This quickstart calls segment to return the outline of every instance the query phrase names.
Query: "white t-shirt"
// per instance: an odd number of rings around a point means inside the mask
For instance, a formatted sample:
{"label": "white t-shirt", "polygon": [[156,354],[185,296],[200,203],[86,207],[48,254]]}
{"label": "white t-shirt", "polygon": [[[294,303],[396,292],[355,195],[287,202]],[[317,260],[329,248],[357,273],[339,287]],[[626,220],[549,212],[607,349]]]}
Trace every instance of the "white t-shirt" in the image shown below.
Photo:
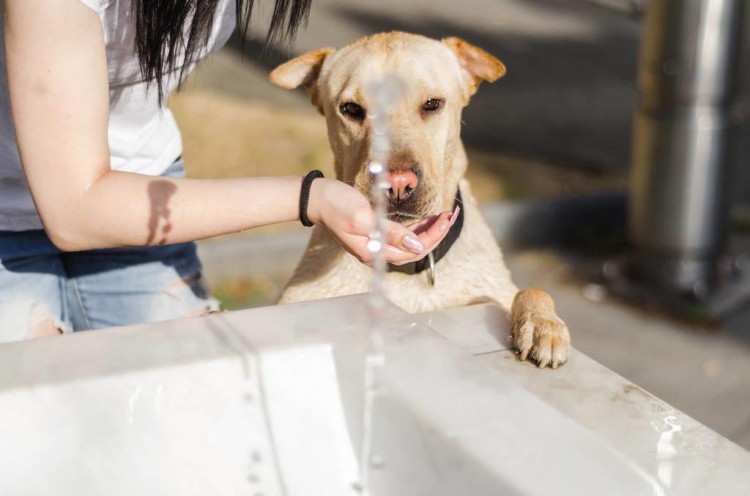
{"label": "white t-shirt", "polygon": [[[157,87],[152,83],[149,87],[142,78],[134,46],[135,26],[131,19],[131,0],[79,0],[100,15],[103,26],[109,75],[110,109],[108,134],[112,169],[160,176],[182,153],[181,136],[173,115],[166,107],[159,105]],[[43,228],[35,209],[20,162],[10,114],[4,56],[2,24],[0,25],[0,230],[20,231]],[[235,3],[230,0],[220,0],[205,55],[223,46],[235,28]],[[177,73],[165,82],[165,94],[170,94],[178,86]]]}

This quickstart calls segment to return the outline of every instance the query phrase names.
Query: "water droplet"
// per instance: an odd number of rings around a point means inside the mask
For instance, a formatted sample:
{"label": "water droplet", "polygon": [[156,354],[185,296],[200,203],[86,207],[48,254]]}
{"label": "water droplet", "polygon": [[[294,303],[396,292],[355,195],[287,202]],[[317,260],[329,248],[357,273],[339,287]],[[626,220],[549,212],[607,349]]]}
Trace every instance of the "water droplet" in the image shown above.
{"label": "water droplet", "polygon": [[382,247],[382,243],[376,239],[372,239],[368,241],[367,246],[368,250],[372,253],[375,253],[380,251]]}
{"label": "water droplet", "polygon": [[599,284],[595,284],[586,284],[582,289],[582,294],[584,298],[590,301],[595,302],[601,302],[605,300],[607,296],[607,289],[603,286]]}

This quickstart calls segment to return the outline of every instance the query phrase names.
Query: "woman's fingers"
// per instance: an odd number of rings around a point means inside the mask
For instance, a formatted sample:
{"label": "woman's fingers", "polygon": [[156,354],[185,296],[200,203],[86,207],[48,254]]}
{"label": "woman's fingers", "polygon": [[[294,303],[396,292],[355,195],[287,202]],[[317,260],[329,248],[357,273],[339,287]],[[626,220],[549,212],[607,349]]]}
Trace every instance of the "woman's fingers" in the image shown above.
{"label": "woman's fingers", "polygon": [[422,243],[426,246],[428,252],[433,250],[446,236],[452,224],[457,217],[455,212],[443,212],[437,216],[431,223],[421,226],[418,233],[415,232]]}
{"label": "woman's fingers", "polygon": [[[433,216],[407,227],[394,223],[389,230],[388,237],[389,243],[384,249],[385,258],[390,264],[400,265],[416,261],[422,258],[436,247],[446,236],[451,225],[451,221],[455,218],[454,213],[444,212],[438,215]],[[420,248],[418,249],[409,249],[408,245]],[[419,244],[414,243],[415,239]]]}
{"label": "woman's fingers", "polygon": [[[395,222],[387,221],[385,227],[386,242],[382,249],[386,261],[391,264],[400,265],[420,260],[436,247],[446,236],[452,223],[456,218],[457,211],[443,213],[429,217],[409,226],[405,226]],[[340,213],[344,218],[348,218],[347,224],[340,224],[336,221],[341,218],[337,215],[328,216],[328,222],[321,222],[331,230],[345,249],[363,263],[372,264],[373,255],[369,246],[369,237],[374,219],[373,213],[368,204],[366,208],[354,208]],[[319,185],[327,185],[322,180]]]}
{"label": "woman's fingers", "polygon": [[423,255],[430,245],[430,243],[425,243],[425,237],[419,234],[414,232],[409,228],[395,222],[388,221],[386,225],[386,235],[387,245],[400,251],[408,253],[412,255]]}
{"label": "woman's fingers", "polygon": [[[372,263],[372,255],[368,246],[370,232],[375,223],[374,214],[366,198],[352,187],[338,181],[320,179],[313,182],[311,189],[311,200],[308,206],[308,216],[313,222],[321,224],[330,230],[344,248],[362,262],[368,264]],[[454,213],[446,212],[429,217],[409,226],[405,226],[391,221],[386,222],[386,243],[383,249],[386,261],[390,263],[400,265],[418,260],[434,249],[447,235],[451,222],[457,218],[458,208]]]}
{"label": "woman's fingers", "polygon": [[409,230],[416,234],[419,234],[429,229],[439,219],[440,215],[438,214],[423,219],[415,223],[406,226]]}
{"label": "woman's fingers", "polygon": [[419,234],[435,226],[436,221],[441,220],[441,216],[447,214],[449,219],[449,228],[455,222],[461,209],[458,205],[453,212],[445,212],[441,214],[431,216],[414,223],[407,226],[410,230],[416,234]]}

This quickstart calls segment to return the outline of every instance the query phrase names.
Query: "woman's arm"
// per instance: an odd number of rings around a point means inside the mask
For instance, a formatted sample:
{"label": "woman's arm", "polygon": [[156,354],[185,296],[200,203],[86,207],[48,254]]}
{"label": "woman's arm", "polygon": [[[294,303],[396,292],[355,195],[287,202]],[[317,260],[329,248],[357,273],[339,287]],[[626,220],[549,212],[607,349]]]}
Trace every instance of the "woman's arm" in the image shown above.
{"label": "woman's arm", "polygon": [[[105,49],[101,23],[97,15],[77,0],[5,0],[4,24],[7,74],[11,105],[21,159],[37,209],[51,240],[63,250],[79,250],[104,247],[152,245],[199,239],[273,223],[297,219],[301,178],[267,178],[208,180],[172,179],[110,170],[108,139],[109,88]],[[335,181],[318,179],[312,183],[309,218],[331,229],[344,247],[363,260],[367,260],[366,240],[372,221],[372,212],[364,197],[351,188]],[[390,223],[388,258],[392,263],[404,263],[417,258],[407,239],[417,237],[403,226]],[[449,213],[438,217],[432,228],[417,235],[422,244],[429,249],[445,236]]]}

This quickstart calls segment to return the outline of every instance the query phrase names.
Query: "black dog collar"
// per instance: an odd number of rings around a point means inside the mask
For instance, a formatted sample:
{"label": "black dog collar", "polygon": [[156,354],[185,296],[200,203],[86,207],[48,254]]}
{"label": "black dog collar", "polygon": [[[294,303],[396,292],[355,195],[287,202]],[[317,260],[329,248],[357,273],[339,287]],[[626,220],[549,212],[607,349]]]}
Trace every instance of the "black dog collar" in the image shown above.
{"label": "black dog collar", "polygon": [[[427,256],[415,262],[398,266],[390,264],[388,264],[388,272],[399,272],[407,274],[418,274],[428,269],[432,266],[434,271],[435,266],[448,252],[458,238],[462,230],[464,218],[464,211],[462,197],[460,191],[458,187],[453,208],[454,212],[457,205],[460,206],[458,216],[443,241]],[[431,281],[434,281],[434,274],[432,274]]]}

